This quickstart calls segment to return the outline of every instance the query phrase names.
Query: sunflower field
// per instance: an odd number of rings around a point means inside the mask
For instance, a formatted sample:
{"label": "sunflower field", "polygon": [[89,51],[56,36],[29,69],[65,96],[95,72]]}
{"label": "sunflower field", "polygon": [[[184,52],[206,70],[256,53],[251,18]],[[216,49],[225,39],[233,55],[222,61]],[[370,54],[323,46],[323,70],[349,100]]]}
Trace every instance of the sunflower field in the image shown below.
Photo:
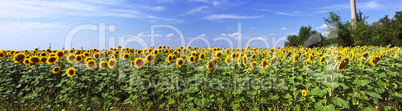
{"label": "sunflower field", "polygon": [[200,48],[188,46],[174,49],[164,46],[152,47],[140,49],[126,48],[120,46],[116,48],[82,50],[74,49],[54,50],[50,49],[39,51],[37,47],[34,51],[0,50],[0,108],[8,110],[192,110],[321,110],[402,110],[402,61],[399,47],[360,46],[352,47],[322,47],[310,48],[300,47],[256,48]]}

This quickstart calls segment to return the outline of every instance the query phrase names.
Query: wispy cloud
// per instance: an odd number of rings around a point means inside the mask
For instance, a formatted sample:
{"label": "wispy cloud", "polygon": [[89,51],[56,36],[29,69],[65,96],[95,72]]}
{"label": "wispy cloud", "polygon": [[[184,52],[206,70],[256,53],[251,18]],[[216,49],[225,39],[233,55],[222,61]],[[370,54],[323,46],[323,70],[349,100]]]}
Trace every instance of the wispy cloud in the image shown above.
{"label": "wispy cloud", "polygon": [[168,33],[170,34],[166,34],[165,37],[171,37],[175,35],[172,33]]}
{"label": "wispy cloud", "polygon": [[214,15],[207,16],[202,19],[212,20],[210,21],[214,20],[227,19],[249,19],[260,18],[264,17],[263,15],[259,16],[243,16],[228,14],[212,14]]}
{"label": "wispy cloud", "polygon": [[195,8],[186,12],[185,15],[190,14],[192,14],[203,10],[204,9],[208,8],[208,6],[202,6]]}
{"label": "wispy cloud", "polygon": [[[369,1],[371,2],[360,3],[356,3],[356,7],[359,9],[376,9],[381,7],[384,6],[376,1]],[[340,4],[332,5],[324,7],[317,8],[320,9],[328,9],[333,10],[346,9],[350,9],[350,4],[348,3],[346,4]]]}
{"label": "wispy cloud", "polygon": [[289,30],[289,28],[283,27],[280,29],[285,30]]}

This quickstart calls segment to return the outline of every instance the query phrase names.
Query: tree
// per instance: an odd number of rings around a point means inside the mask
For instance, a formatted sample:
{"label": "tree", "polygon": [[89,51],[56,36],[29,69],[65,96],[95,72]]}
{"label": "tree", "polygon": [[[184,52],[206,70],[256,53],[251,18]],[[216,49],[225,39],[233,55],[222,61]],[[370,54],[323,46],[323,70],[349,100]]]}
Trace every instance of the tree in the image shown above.
{"label": "tree", "polygon": [[322,34],[317,31],[314,30],[313,31],[311,26],[302,26],[299,30],[299,31],[298,35],[289,35],[287,38],[287,40],[289,41],[285,42],[285,46],[295,46],[312,47],[318,47],[325,46],[326,44],[325,39],[322,35]]}
{"label": "tree", "polygon": [[366,20],[367,20],[368,16],[364,16],[362,11],[359,10],[359,13],[357,15],[356,26],[353,26],[349,23],[347,23],[350,30],[351,37],[353,38],[354,46],[368,45],[370,44],[368,44],[371,38],[370,33],[369,25]]}
{"label": "tree", "polygon": [[[328,29],[329,33],[327,39],[327,40],[332,41],[328,44],[337,44],[341,46],[353,46],[353,40],[351,36],[350,35],[350,31],[348,27],[351,24],[348,22],[344,23],[343,21],[342,23],[341,17],[339,13],[338,14],[334,12],[330,12],[328,17],[327,18],[323,18],[325,23],[329,26],[330,26],[329,31]],[[336,40],[333,40],[334,39]]]}

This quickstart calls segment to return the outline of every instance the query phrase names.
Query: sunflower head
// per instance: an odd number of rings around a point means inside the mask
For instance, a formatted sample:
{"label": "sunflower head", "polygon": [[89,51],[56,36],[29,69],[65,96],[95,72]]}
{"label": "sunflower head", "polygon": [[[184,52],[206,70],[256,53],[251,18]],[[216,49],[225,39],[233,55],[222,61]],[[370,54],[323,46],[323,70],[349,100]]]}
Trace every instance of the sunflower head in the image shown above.
{"label": "sunflower head", "polygon": [[109,68],[114,68],[114,67],[116,64],[117,63],[115,59],[110,59],[108,63]]}
{"label": "sunflower head", "polygon": [[169,54],[166,59],[167,62],[170,63],[171,63],[171,62],[173,59],[172,54]]}
{"label": "sunflower head", "polygon": [[375,67],[377,62],[382,58],[379,56],[373,56],[369,58],[369,63]]}
{"label": "sunflower head", "polygon": [[19,63],[23,61],[24,61],[25,57],[25,54],[23,53],[19,53],[13,56],[15,57],[12,59],[14,59],[14,63]]}
{"label": "sunflower head", "polygon": [[225,59],[225,63],[228,65],[230,65],[230,61],[231,57],[228,55]]}
{"label": "sunflower head", "polygon": [[206,55],[205,53],[201,53],[199,56],[199,60],[204,60]]}
{"label": "sunflower head", "polygon": [[48,58],[46,56],[42,56],[41,58],[40,56],[40,63],[44,64],[45,63],[46,63]]}
{"label": "sunflower head", "polygon": [[96,60],[97,59],[100,57],[100,54],[98,53],[94,53],[93,56]]}
{"label": "sunflower head", "polygon": [[29,59],[26,59],[22,62],[26,65],[30,65],[30,63]]}
{"label": "sunflower head", "polygon": [[319,64],[323,64],[321,63],[325,61],[326,58],[327,60],[327,55],[325,55],[321,57],[319,61]]}
{"label": "sunflower head", "polygon": [[250,66],[251,68],[255,69],[257,64],[257,61],[252,61],[254,62],[251,62]]}
{"label": "sunflower head", "polygon": [[342,60],[340,64],[339,64],[337,68],[338,70],[339,71],[340,71],[346,67],[349,61],[349,60],[350,59],[346,58]]}
{"label": "sunflower head", "polygon": [[31,56],[29,59],[30,63],[34,64],[38,64],[40,61],[39,57],[35,56]]}
{"label": "sunflower head", "polygon": [[90,69],[96,68],[97,65],[95,60],[87,60],[89,61],[85,62],[87,68]]}
{"label": "sunflower head", "polygon": [[195,59],[196,61],[196,56],[190,56],[189,58],[189,62],[192,63],[194,63]]}
{"label": "sunflower head", "polygon": [[265,69],[268,64],[268,60],[264,58],[263,58],[261,62],[262,69],[265,70]]}
{"label": "sunflower head", "polygon": [[61,70],[62,69],[58,66],[56,67],[54,67],[52,71],[55,75],[56,74],[60,72]]}
{"label": "sunflower head", "polygon": [[306,90],[302,90],[302,92],[301,90],[302,96],[306,96],[307,95],[307,91]]}
{"label": "sunflower head", "polygon": [[146,56],[146,60],[148,63],[152,63],[155,59],[155,55],[153,54],[148,54],[150,55]]}
{"label": "sunflower head", "polygon": [[99,63],[99,67],[102,69],[104,69],[108,68],[108,63],[106,61],[102,61]]}
{"label": "sunflower head", "polygon": [[6,54],[6,53],[3,52],[5,51],[0,51],[0,59],[1,59],[5,58]]}
{"label": "sunflower head", "polygon": [[75,75],[75,68],[73,67],[69,67],[71,68],[68,68],[66,72],[67,76],[71,78],[72,77]]}
{"label": "sunflower head", "polygon": [[176,60],[176,66],[177,64],[180,68],[183,64],[184,66],[185,60],[184,62],[183,58],[180,58]]}
{"label": "sunflower head", "polygon": [[69,54],[67,57],[67,61],[71,63],[74,61],[75,61],[75,55],[73,54]]}
{"label": "sunflower head", "polygon": [[219,59],[220,58],[222,57],[223,53],[221,51],[217,51],[215,54],[215,57]]}
{"label": "sunflower head", "polygon": [[211,60],[210,59],[207,63],[207,69],[209,70],[215,68],[216,68],[217,64],[217,60],[215,59]]}
{"label": "sunflower head", "polygon": [[257,54],[253,54],[251,57],[251,60],[255,60],[253,59],[257,58]]}
{"label": "sunflower head", "polygon": [[131,64],[133,64],[136,68],[140,68],[144,66],[146,62],[145,60],[140,57],[138,59],[137,57],[134,61],[133,60]]}
{"label": "sunflower head", "polygon": [[237,58],[237,54],[236,53],[232,53],[231,56],[232,59],[236,59]]}

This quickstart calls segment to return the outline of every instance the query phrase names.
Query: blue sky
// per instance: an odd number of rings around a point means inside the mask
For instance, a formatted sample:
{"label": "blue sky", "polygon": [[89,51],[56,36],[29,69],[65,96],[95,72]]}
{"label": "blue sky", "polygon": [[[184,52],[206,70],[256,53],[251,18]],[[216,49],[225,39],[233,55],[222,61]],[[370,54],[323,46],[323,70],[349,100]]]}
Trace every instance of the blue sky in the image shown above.
{"label": "blue sky", "polygon": [[[186,46],[189,45],[201,47],[207,46],[216,47],[239,47],[238,42],[241,42],[240,48],[249,45],[252,47],[272,47],[283,46],[285,37],[290,34],[296,34],[302,25],[310,25],[316,30],[324,32],[325,28],[323,17],[327,17],[330,11],[334,11],[339,12],[344,20],[350,20],[350,0],[344,0],[254,0],[247,1],[243,0],[190,0],[104,0],[100,1],[92,0],[59,0],[55,1],[39,0],[18,0],[14,1],[0,1],[0,49],[15,50],[33,49],[36,47],[43,49],[48,48],[51,41],[53,49],[61,49],[65,43],[67,35],[80,26],[87,28],[90,26],[96,26],[99,30],[81,30],[75,33],[71,43],[73,48],[99,48],[99,37],[106,37],[106,41],[102,42],[107,48],[111,46],[115,47],[120,43],[124,46],[135,48],[139,48],[143,46],[151,46],[151,26],[167,26],[176,28],[176,31],[169,28],[155,28],[154,38],[154,46],[165,45],[175,48],[179,47],[183,41],[180,39],[183,37]],[[365,15],[369,16],[368,22],[371,23],[387,15],[393,16],[396,11],[401,11],[402,0],[356,0],[357,4],[357,9],[363,11]],[[105,34],[98,34],[103,30]],[[183,33],[182,37],[177,31]],[[124,38],[124,40],[119,41],[119,38]],[[241,24],[240,31],[238,25]]]}

